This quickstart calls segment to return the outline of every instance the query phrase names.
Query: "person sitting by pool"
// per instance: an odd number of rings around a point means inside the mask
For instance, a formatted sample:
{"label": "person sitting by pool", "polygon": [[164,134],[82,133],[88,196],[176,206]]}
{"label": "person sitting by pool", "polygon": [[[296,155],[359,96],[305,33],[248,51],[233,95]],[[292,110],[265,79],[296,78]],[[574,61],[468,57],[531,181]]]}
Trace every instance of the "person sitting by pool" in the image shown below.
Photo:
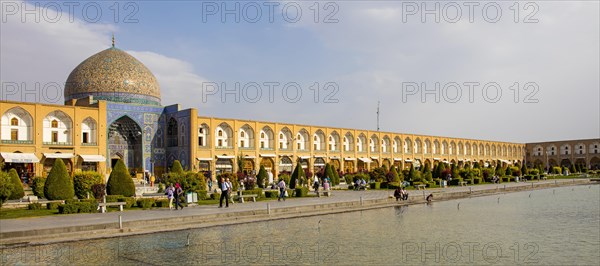
{"label": "person sitting by pool", "polygon": [[403,188],[402,189],[402,194],[403,198],[401,199],[405,200],[408,200],[408,195],[407,191]]}
{"label": "person sitting by pool", "polygon": [[361,183],[360,179],[357,178],[355,181],[355,190],[359,190],[361,185]]}
{"label": "person sitting by pool", "polygon": [[394,192],[394,196],[396,199],[396,201],[401,200],[403,199],[402,190],[399,186]]}
{"label": "person sitting by pool", "polygon": [[426,198],[427,202],[430,203],[432,201],[433,197],[432,193],[431,195],[430,193]]}
{"label": "person sitting by pool", "polygon": [[364,178],[360,180],[362,181],[361,182],[360,189],[366,190],[366,182]]}

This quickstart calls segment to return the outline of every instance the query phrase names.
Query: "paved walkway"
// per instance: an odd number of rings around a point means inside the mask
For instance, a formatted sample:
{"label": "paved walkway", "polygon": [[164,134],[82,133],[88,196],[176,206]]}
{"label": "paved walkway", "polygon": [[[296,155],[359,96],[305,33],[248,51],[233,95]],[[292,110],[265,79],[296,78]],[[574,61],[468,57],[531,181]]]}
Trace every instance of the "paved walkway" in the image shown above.
{"label": "paved walkway", "polygon": [[[170,210],[165,208],[145,210],[134,210],[122,212],[117,212],[85,214],[57,215],[50,216],[0,220],[0,233],[67,227],[93,225],[118,222],[118,217],[122,216],[123,222],[134,221],[152,220],[166,218],[208,215],[222,213],[231,213],[257,210],[266,210],[269,203],[271,209],[297,207],[342,202],[348,202],[364,200],[381,199],[387,198],[393,194],[393,190],[376,190],[360,191],[334,190],[331,197],[323,197],[293,198],[280,202],[276,200],[230,204],[230,208],[219,208],[215,205],[206,205],[186,207],[182,210]],[[562,179],[533,182],[510,183],[457,187],[441,188],[417,191],[409,191],[411,197],[422,194],[452,192],[462,192],[494,189],[499,188],[525,186],[556,183],[563,185],[574,182],[570,179]]]}

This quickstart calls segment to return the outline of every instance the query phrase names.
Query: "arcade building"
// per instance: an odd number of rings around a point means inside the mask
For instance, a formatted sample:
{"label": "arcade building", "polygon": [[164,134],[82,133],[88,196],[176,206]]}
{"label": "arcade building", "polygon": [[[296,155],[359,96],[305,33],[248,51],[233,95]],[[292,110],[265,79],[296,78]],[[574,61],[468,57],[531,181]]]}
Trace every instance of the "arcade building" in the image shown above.
{"label": "arcade building", "polygon": [[152,72],[134,57],[113,45],[109,48],[93,55],[79,64],[68,76],[64,91],[65,105],[6,101],[0,101],[0,164],[4,169],[16,168],[19,173],[31,176],[46,176],[57,158],[64,160],[70,173],[85,170],[97,171],[108,176],[117,159],[122,159],[130,170],[140,175],[146,171],[159,176],[166,172],[174,160],[179,160],[185,168],[196,171],[205,171],[213,177],[220,173],[237,171],[239,160],[243,169],[249,172],[256,171],[263,165],[272,177],[283,171],[291,171],[298,162],[308,171],[317,171],[327,163],[345,172],[395,165],[402,168],[438,161],[459,165],[476,162],[484,165],[501,163],[506,165],[522,163],[526,155],[526,144],[410,134],[249,120],[225,119],[199,115],[197,108],[183,109],[178,105],[162,106],[160,86]]}

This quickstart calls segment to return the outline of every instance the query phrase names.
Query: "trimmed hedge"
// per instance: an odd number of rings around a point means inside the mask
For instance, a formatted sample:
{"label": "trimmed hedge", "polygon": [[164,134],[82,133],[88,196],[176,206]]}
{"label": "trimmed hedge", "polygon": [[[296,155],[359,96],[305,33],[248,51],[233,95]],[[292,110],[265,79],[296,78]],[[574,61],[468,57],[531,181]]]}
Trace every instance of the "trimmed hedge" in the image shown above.
{"label": "trimmed hedge", "polygon": [[221,193],[214,192],[216,193],[213,193],[210,195],[210,199],[215,200],[219,200],[221,195]]}
{"label": "trimmed hedge", "polygon": [[269,191],[266,191],[264,192],[265,198],[277,198],[279,195],[279,191],[277,190],[273,190]]}
{"label": "trimmed hedge", "polygon": [[31,210],[38,210],[42,209],[42,207],[41,203],[32,203],[28,204],[28,209]]}
{"label": "trimmed hedge", "polygon": [[295,197],[306,197],[308,195],[309,189],[306,187],[299,187],[301,188],[296,188],[295,191]]}
{"label": "trimmed hedge", "polygon": [[61,204],[62,203],[55,202],[51,202],[46,204],[46,208],[49,210],[54,210],[58,209]]}
{"label": "trimmed hedge", "polygon": [[131,208],[132,207],[136,204],[136,199],[132,197],[122,197],[117,199],[117,202],[124,202],[126,203],[123,207],[127,209]]}
{"label": "trimmed hedge", "polygon": [[60,214],[85,213],[92,213],[97,211],[97,203],[93,202],[76,202],[72,203],[64,204],[59,205],[58,209]]}
{"label": "trimmed hedge", "polygon": [[109,177],[107,184],[107,195],[122,195],[128,197],[135,196],[135,186],[132,179],[127,170],[126,166],[122,160],[118,160],[114,168]]}
{"label": "trimmed hedge", "polygon": [[381,187],[381,182],[374,182],[369,184],[371,189],[380,189]]}
{"label": "trimmed hedge", "polygon": [[142,198],[137,200],[137,206],[143,209],[147,209],[152,207],[154,205],[155,201],[153,198]]}
{"label": "trimmed hedge", "polygon": [[261,188],[255,188],[257,189],[246,190],[242,191],[242,195],[249,195],[254,194],[258,195],[258,198],[262,198],[263,196],[263,192]]}
{"label": "trimmed hedge", "polygon": [[169,205],[169,203],[168,199],[160,199],[155,201],[155,206],[160,208],[163,207],[168,207]]}
{"label": "trimmed hedge", "polygon": [[72,199],[74,196],[74,189],[71,177],[69,176],[65,165],[61,158],[57,158],[45,182],[44,189],[44,194],[46,199],[51,200],[63,200]]}

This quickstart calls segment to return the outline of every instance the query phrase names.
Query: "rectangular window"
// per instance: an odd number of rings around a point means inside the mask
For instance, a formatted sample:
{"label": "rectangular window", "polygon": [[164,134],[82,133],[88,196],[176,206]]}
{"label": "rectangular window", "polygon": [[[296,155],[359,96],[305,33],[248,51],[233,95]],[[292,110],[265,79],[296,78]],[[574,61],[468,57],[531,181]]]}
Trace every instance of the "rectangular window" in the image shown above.
{"label": "rectangular window", "polygon": [[299,143],[297,143],[297,149],[300,150],[301,148],[301,144]]}
{"label": "rectangular window", "polygon": [[314,144],[314,150],[319,150],[317,148],[317,144]]}
{"label": "rectangular window", "polygon": [[52,131],[51,136],[51,142],[58,142],[58,132],[56,131]]}
{"label": "rectangular window", "polygon": [[261,142],[260,144],[260,148],[265,148],[264,142]]}
{"label": "rectangular window", "polygon": [[241,140],[240,143],[240,147],[245,147],[245,145],[243,144],[245,144],[244,140]]}
{"label": "rectangular window", "polygon": [[82,143],[89,143],[89,133],[87,132],[83,132],[82,139]]}
{"label": "rectangular window", "polygon": [[281,141],[279,144],[279,149],[283,149],[283,144]]}
{"label": "rectangular window", "polygon": [[203,137],[199,137],[198,140],[199,146],[204,146],[203,139]]}
{"label": "rectangular window", "polygon": [[218,140],[218,146],[221,147],[223,146],[223,141],[222,140]]}
{"label": "rectangular window", "polygon": [[11,129],[11,140],[16,141],[18,140],[18,129]]}

